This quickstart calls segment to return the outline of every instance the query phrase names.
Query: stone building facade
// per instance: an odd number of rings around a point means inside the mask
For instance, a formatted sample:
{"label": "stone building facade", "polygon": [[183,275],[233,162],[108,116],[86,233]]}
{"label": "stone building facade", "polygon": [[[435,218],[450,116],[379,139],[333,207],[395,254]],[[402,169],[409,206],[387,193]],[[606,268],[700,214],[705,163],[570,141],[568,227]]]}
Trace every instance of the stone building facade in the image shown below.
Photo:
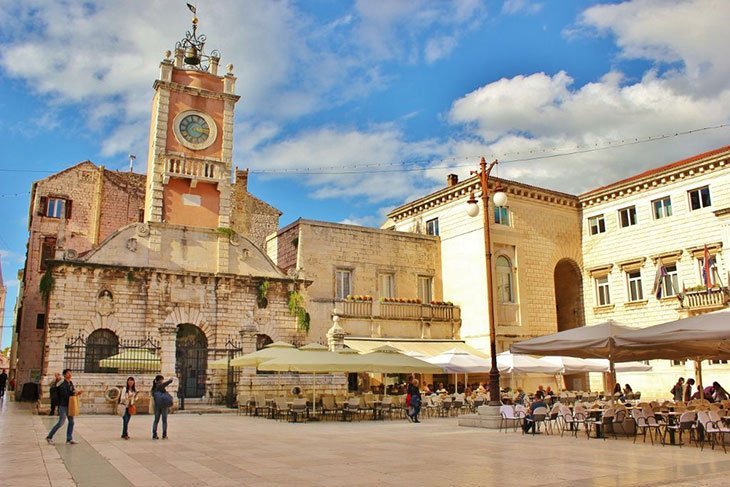
{"label": "stone building facade", "polygon": [[[123,385],[127,375],[135,375],[144,391],[156,373],[180,379],[169,389],[183,400],[235,398],[236,391],[272,387],[271,377],[257,376],[254,370],[214,370],[209,363],[254,350],[276,339],[300,344],[304,337],[288,307],[290,292],[303,290],[309,282],[287,276],[261,250],[266,235],[278,228],[279,211],[248,193],[246,172],[232,168],[233,112],[238,99],[231,65],[224,76],[218,74],[219,58],[205,58],[207,63],[188,64],[182,49],[177,49],[160,63],[160,77],[154,84],[147,176],[121,173],[108,174],[87,162],[36,183],[31,211],[31,231],[18,344],[18,365],[32,382],[29,361],[39,362],[42,410],[48,403],[47,385],[53,373],[71,367],[77,387],[86,390],[82,410],[109,413],[115,405],[106,398],[108,388]],[[41,312],[45,315],[34,341],[23,334],[30,315]],[[93,178],[101,178],[114,187],[133,180],[119,194],[99,191],[106,186]],[[335,389],[345,384],[342,377],[327,380]],[[34,356],[27,352],[28,346],[43,352]],[[40,241],[49,234],[55,239]]]}
{"label": "stone building facade", "polygon": [[19,284],[22,288],[22,300],[17,304],[13,357],[11,372],[16,379],[19,394],[24,383],[38,382],[42,370],[44,346],[47,338],[47,308],[41,296],[40,281],[46,270],[46,261],[55,258],[61,248],[60,256],[72,257],[80,255],[96,246],[120,227],[140,220],[140,213],[144,206],[144,175],[110,171],[89,161],[84,161],[60,172],[35,182],[31,188],[31,202],[28,218],[29,237],[24,268]]}
{"label": "stone building facade", "polygon": [[324,343],[335,311],[340,318],[338,323],[349,337],[367,337],[380,339],[397,338],[420,340],[459,340],[461,323],[459,306],[447,304],[443,292],[439,239],[433,236],[399,232],[357,226],[299,219],[268,238],[267,249],[270,257],[284,270],[312,282],[303,293],[311,320],[310,339]]}
{"label": "stone building facade", "polygon": [[[508,206],[495,210],[490,201],[489,214],[492,235],[497,344],[498,352],[509,349],[510,343],[583,324],[581,269],[582,265],[580,208],[577,197],[511,181],[493,179],[490,184],[500,183],[508,195]],[[485,258],[482,217],[470,218],[466,213],[467,200],[472,192],[478,192],[478,182],[474,177],[459,183],[451,174],[446,188],[397,208],[390,212],[384,227],[398,231],[439,235],[443,289],[444,294],[461,307],[461,337],[478,350],[489,351],[489,326],[487,315]]]}
{"label": "stone building facade", "polygon": [[[727,253],[730,243],[730,145],[666,165],[580,195],[583,224],[583,249],[586,322],[590,325],[611,319],[631,327],[644,327],[726,307],[730,302],[728,287],[730,263]],[[617,378],[650,396],[664,397],[680,375],[686,377],[694,376],[693,362],[682,363],[655,359],[652,373],[623,375]],[[704,362],[704,383],[714,380],[724,383],[730,379],[730,369],[726,364]],[[710,258],[712,288],[708,293],[703,276],[705,245]],[[591,378],[595,389],[602,388],[600,376]],[[655,284],[658,273],[662,284],[660,290]]]}

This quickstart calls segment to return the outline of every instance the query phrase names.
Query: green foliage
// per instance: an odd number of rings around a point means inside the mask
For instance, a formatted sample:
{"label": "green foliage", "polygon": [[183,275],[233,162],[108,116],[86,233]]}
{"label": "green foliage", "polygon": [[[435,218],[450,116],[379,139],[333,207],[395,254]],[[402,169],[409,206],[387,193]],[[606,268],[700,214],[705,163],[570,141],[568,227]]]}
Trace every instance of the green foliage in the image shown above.
{"label": "green foliage", "polygon": [[135,277],[133,271],[132,272],[131,270],[126,273],[127,282],[131,284],[132,283],[135,281]]}
{"label": "green foliage", "polygon": [[267,298],[268,291],[270,286],[270,283],[266,278],[259,283],[257,290],[258,294],[258,300],[261,301]]}
{"label": "green foliage", "polygon": [[48,302],[49,297],[54,288],[55,280],[52,275],[50,268],[47,268],[45,272],[40,281],[39,288],[40,293],[44,304]]}
{"label": "green foliage", "polygon": [[228,237],[230,239],[234,234],[235,236],[235,232],[234,230],[230,228],[218,227],[215,231],[220,235]]}
{"label": "green foliage", "polygon": [[288,307],[291,315],[297,317],[297,324],[299,329],[308,333],[310,329],[310,316],[304,306],[304,297],[296,290],[289,293]]}

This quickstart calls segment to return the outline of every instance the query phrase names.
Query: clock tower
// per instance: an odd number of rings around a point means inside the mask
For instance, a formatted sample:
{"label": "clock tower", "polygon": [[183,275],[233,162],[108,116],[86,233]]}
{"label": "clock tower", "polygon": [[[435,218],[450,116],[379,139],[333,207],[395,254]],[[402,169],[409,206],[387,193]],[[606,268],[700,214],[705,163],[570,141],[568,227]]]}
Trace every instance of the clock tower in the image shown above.
{"label": "clock tower", "polygon": [[220,56],[217,50],[205,55],[204,47],[206,36],[197,34],[198,19],[193,17],[192,30],[187,32],[185,38],[177,43],[174,53],[167,51],[160,65],[160,76],[154,83],[155,92],[152,107],[146,187],[145,222],[212,228],[231,228],[231,181],[234,107],[240,97],[234,93],[236,79],[232,72],[233,66],[228,64],[225,75],[218,75]]}

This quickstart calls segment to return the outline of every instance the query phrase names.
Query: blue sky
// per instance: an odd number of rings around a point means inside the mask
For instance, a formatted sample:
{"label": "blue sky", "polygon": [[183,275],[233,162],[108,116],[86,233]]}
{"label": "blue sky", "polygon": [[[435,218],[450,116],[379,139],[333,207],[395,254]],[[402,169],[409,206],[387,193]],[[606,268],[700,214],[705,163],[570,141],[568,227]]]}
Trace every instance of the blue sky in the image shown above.
{"label": "blue sky", "polygon": [[[251,167],[250,191],[283,211],[282,226],[299,217],[378,226],[390,208],[442,186],[448,172],[465,177],[481,156],[501,159],[500,176],[574,193],[729,143],[730,129],[720,128],[633,146],[513,163],[527,154],[560,155],[584,146],[604,147],[615,142],[726,124],[730,121],[730,58],[723,51],[730,43],[730,33],[724,24],[730,16],[730,2],[719,0],[551,1],[497,0],[227,1],[198,1],[200,30],[208,35],[208,49],[220,49],[223,64],[234,63],[241,100],[237,106],[234,160],[239,167]],[[0,206],[5,224],[0,236],[0,256],[9,293],[3,325],[9,327],[17,287],[15,275],[23,263],[30,182],[86,158],[112,169],[125,169],[128,154],[137,154],[137,170],[144,171],[152,85],[164,50],[171,49],[189,27],[190,15],[182,1],[94,2],[0,0],[0,141]],[[366,164],[378,164],[368,172],[356,174]],[[9,343],[9,329],[5,328],[2,345]],[[416,171],[392,171],[405,166]]]}

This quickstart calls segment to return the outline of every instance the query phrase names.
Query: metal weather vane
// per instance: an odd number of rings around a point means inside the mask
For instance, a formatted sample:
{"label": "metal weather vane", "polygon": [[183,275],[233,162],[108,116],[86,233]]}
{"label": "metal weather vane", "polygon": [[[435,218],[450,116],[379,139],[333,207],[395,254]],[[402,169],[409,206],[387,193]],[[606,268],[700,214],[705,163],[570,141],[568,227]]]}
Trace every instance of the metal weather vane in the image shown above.
{"label": "metal weather vane", "polygon": [[211,58],[220,59],[220,54],[218,50],[213,50],[209,55],[204,53],[205,42],[208,40],[206,34],[197,34],[197,26],[198,22],[197,13],[197,8],[193,5],[187,2],[188,9],[192,12],[194,16],[192,20],[192,31],[187,31],[184,38],[176,43],[176,49],[183,50],[183,61],[186,67],[192,68],[202,71],[208,71]]}

